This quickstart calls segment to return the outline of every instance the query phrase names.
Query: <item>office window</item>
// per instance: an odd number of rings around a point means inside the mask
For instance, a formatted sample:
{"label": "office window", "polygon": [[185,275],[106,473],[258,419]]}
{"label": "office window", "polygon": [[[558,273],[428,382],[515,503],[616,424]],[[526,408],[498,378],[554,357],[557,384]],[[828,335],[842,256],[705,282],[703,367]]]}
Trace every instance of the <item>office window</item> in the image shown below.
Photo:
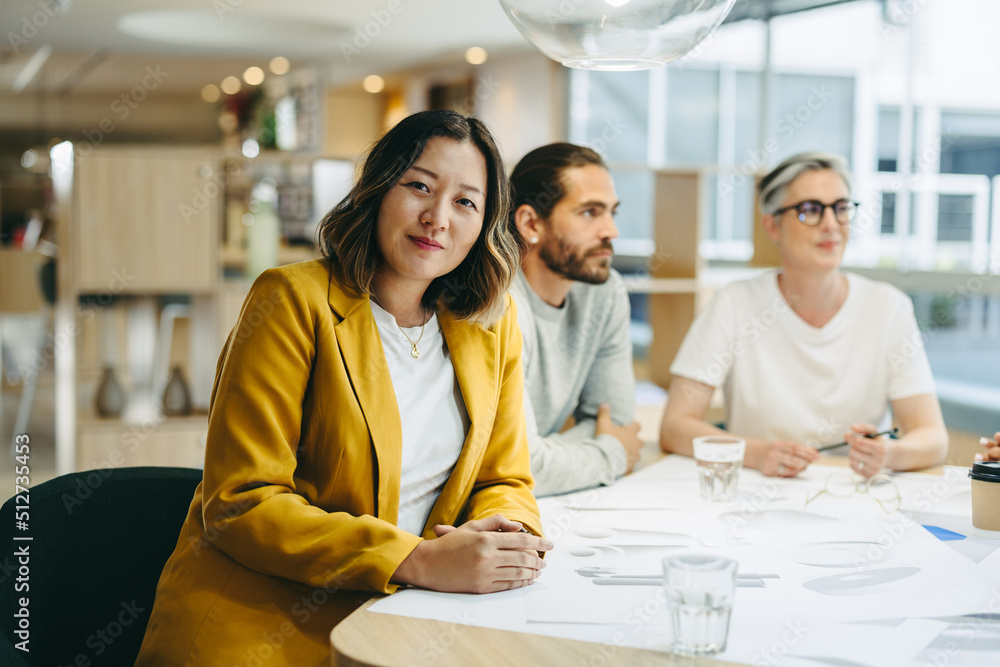
{"label": "office window", "polygon": [[586,71],[587,100],[585,136],[572,136],[572,141],[590,146],[599,152],[610,162],[643,164],[647,162],[649,111],[649,71],[623,72]]}
{"label": "office window", "polygon": [[964,136],[954,137],[943,147],[941,155],[941,173],[966,174],[984,174],[991,177],[1000,174],[1000,137],[986,136]]}
{"label": "office window", "polygon": [[877,141],[877,170],[881,172],[895,172],[898,168],[899,140],[900,128],[900,111],[898,107],[880,107],[878,114]]}
{"label": "office window", "polygon": [[882,192],[881,220],[881,233],[886,234],[892,234],[896,232],[896,194],[893,192]]}
{"label": "office window", "polygon": [[1000,113],[976,113],[942,112],[941,123],[943,130],[941,144],[941,173],[966,174],[982,174],[992,177],[1000,174]]}
{"label": "office window", "polygon": [[653,235],[652,223],[653,219],[654,181],[652,172],[644,171],[627,171],[611,170],[620,204],[616,221],[619,232],[619,238],[623,240],[650,240]]}
{"label": "office window", "polygon": [[[665,72],[573,72],[570,95],[577,105],[571,109],[571,141],[597,147],[614,167],[629,167],[615,172],[615,179],[623,207],[618,223],[622,239],[652,240],[652,177],[632,171],[634,166],[654,163],[677,167],[720,167],[718,174],[711,174],[705,204],[702,250],[709,259],[741,260],[751,257],[755,206],[755,175],[766,171],[788,156],[802,151],[826,151],[842,155],[850,162],[854,130],[854,77],[794,74],[774,74],[767,124],[761,124],[763,74],[729,68],[668,67]],[[663,108],[661,117],[650,118],[650,109]],[[651,100],[651,90],[664,97]],[[664,77],[662,89],[654,77]],[[650,141],[663,142],[652,147]]]}
{"label": "office window", "polygon": [[973,196],[965,195],[941,194],[938,198],[938,209],[939,215],[938,220],[937,241],[963,241],[967,242],[972,240]]}
{"label": "office window", "polygon": [[[751,169],[762,173],[777,163],[779,156],[769,154],[765,148],[766,142],[761,139],[760,117],[761,89],[762,74],[755,72],[736,72],[736,102],[734,110],[734,165],[745,172]],[[734,180],[734,190],[731,194],[732,202],[732,240],[751,242],[753,237],[753,224],[756,205],[756,179],[749,178]],[[772,135],[773,129],[768,127],[768,133]]]}
{"label": "office window", "polygon": [[847,77],[790,74],[775,76],[775,91],[772,115],[774,129],[780,148],[778,152],[779,160],[793,154],[806,151],[825,151],[841,155],[851,162],[852,156],[854,101],[854,78]]}
{"label": "office window", "polygon": [[719,72],[715,70],[683,69],[669,69],[667,75],[666,111],[667,117],[665,157],[668,164],[685,166],[714,164],[718,163],[719,87]]}
{"label": "office window", "polygon": [[[760,135],[760,116],[762,76],[759,72],[742,72],[736,72],[735,85],[736,104],[733,109],[734,119],[734,163],[739,166],[745,163],[756,164],[763,161],[760,149],[764,143]],[[773,128],[768,128],[769,133],[774,133]]]}

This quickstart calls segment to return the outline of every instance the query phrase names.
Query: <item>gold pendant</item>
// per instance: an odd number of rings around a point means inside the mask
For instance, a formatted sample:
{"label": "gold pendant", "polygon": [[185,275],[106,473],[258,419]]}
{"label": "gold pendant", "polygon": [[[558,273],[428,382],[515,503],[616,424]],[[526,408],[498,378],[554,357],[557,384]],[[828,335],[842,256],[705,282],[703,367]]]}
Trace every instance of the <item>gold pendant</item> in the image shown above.
{"label": "gold pendant", "polygon": [[419,359],[420,355],[420,353],[417,347],[416,343],[411,343],[411,356],[415,359]]}

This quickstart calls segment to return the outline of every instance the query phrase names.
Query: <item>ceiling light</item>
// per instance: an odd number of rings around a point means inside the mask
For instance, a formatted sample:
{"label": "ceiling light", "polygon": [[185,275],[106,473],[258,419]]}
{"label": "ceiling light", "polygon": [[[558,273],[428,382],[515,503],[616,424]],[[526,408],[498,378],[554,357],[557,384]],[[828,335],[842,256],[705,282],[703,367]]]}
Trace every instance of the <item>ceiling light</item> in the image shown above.
{"label": "ceiling light", "polygon": [[475,65],[483,64],[487,59],[488,55],[485,49],[478,47],[471,47],[465,51],[465,58],[468,63]]}
{"label": "ceiling light", "polygon": [[37,152],[31,149],[27,149],[22,155],[21,158],[20,163],[23,168],[28,169],[35,165],[36,161],[37,163],[38,156]]}
{"label": "ceiling light", "polygon": [[717,28],[730,11],[736,0],[649,0],[642,2],[618,0],[499,0],[511,21],[528,40],[547,56],[569,67],[600,70],[637,70],[653,68],[676,60],[689,52]]}
{"label": "ceiling light", "polygon": [[221,89],[225,94],[233,95],[237,93],[241,90],[242,86],[240,79],[235,76],[226,76],[221,83]]}
{"label": "ceiling light", "polygon": [[278,75],[286,74],[290,69],[290,63],[288,59],[281,56],[279,56],[272,59],[269,64],[269,68],[272,73]]}
{"label": "ceiling light", "polygon": [[51,55],[53,50],[50,44],[44,44],[34,53],[22,69],[16,76],[11,86],[15,92],[21,92],[32,80]]}
{"label": "ceiling light", "polygon": [[254,66],[247,68],[243,74],[243,80],[249,85],[260,85],[264,80],[265,75],[263,70],[259,67]]}
{"label": "ceiling light", "polygon": [[370,93],[380,93],[384,88],[384,79],[378,75],[369,75],[364,78],[363,85],[364,90]]}
{"label": "ceiling light", "polygon": [[244,156],[251,159],[256,157],[259,155],[260,151],[259,143],[255,139],[249,138],[243,142],[241,151]]}
{"label": "ceiling light", "polygon": [[219,100],[221,95],[219,87],[214,84],[206,84],[201,91],[201,97],[206,102],[213,103]]}
{"label": "ceiling light", "polygon": [[278,148],[282,150],[293,150],[298,147],[297,116],[295,100],[292,96],[286,96],[275,102],[275,141]]}
{"label": "ceiling light", "polygon": [[51,147],[49,151],[52,169],[53,185],[57,192],[61,188],[65,188],[72,183],[73,153],[73,144],[69,141],[63,141]]}

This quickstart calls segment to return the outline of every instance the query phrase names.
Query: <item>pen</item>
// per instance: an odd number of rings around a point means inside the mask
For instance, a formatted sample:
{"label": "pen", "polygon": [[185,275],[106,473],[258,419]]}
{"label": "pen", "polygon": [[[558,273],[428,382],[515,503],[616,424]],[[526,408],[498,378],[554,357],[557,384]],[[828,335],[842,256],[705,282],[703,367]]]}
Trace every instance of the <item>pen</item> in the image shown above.
{"label": "pen", "polygon": [[[891,428],[892,429],[872,434],[866,434],[864,437],[871,439],[884,435],[890,435],[895,436],[898,432],[898,427]],[[839,443],[827,445],[817,448],[816,451],[821,452],[847,445],[847,441]]]}

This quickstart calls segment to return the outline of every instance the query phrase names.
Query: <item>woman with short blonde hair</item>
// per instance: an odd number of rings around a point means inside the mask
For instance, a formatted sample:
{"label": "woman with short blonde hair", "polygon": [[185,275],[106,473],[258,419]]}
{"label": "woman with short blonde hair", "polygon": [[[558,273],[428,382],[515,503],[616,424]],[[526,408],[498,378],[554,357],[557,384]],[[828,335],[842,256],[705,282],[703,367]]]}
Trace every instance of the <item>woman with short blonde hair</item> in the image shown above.
{"label": "woman with short blonde hair", "polygon": [[[723,433],[704,421],[715,387],[723,387],[726,430],[747,440],[745,464],[769,475],[794,477],[819,457],[817,449],[845,441],[851,468],[868,478],[883,469],[909,470],[941,463],[947,451],[948,438],[910,298],[894,287],[842,271],[840,266],[857,204],[850,197],[850,177],[843,157],[820,153],[805,153],[789,157],[760,181],[758,198],[764,229],[781,253],[781,268],[723,287],[693,323],[671,368],[672,378],[659,441],[663,450],[691,455],[693,437]],[[900,440],[878,434],[890,424],[890,417],[902,430]]]}

